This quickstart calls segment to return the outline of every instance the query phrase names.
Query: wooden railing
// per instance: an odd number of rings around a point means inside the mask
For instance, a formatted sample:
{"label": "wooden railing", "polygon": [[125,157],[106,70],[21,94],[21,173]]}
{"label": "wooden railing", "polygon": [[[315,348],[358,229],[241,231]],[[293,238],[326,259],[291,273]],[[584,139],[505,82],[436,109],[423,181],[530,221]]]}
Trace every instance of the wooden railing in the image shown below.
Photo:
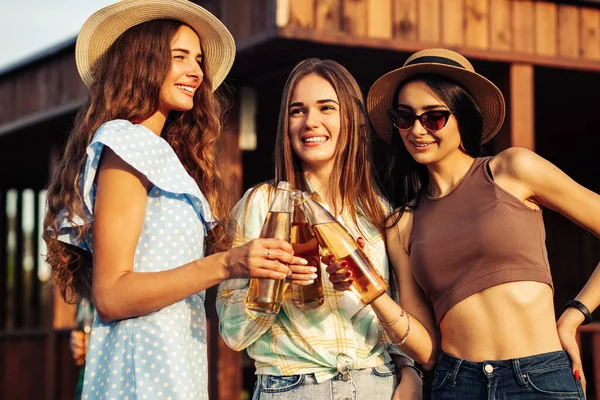
{"label": "wooden railing", "polygon": [[44,284],[47,278],[41,268],[39,243],[40,233],[41,199],[38,191],[24,189],[0,190],[0,331],[15,331],[25,329],[35,329],[51,326],[52,322],[49,318],[51,305],[51,299],[48,287]]}

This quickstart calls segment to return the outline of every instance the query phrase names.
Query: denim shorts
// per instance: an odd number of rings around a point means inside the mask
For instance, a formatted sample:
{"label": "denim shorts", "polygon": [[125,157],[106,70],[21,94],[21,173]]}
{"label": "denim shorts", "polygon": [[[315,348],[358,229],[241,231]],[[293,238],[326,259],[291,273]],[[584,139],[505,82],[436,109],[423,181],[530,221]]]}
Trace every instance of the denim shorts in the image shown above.
{"label": "denim shorts", "polygon": [[527,357],[507,360],[476,362],[471,362],[443,353],[439,364],[434,373],[432,384],[432,400],[526,400],[553,399],[584,400],[581,383],[574,378],[569,357],[565,351],[556,351]]}
{"label": "denim shorts", "polygon": [[275,399],[298,400],[314,399],[323,400],[387,400],[391,399],[398,383],[393,362],[376,367],[350,371],[349,377],[344,380],[341,373],[330,379],[318,384],[313,374],[286,376],[258,375],[252,400],[268,400]]}

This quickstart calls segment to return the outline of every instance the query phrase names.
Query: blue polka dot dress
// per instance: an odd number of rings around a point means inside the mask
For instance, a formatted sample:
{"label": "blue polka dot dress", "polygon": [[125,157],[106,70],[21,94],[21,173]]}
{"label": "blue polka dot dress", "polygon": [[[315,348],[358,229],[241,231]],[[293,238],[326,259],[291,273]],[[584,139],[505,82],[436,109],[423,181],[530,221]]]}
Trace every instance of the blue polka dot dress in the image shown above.
{"label": "blue polka dot dress", "polygon": [[[208,399],[206,324],[204,304],[205,293],[201,292],[151,314],[110,323],[103,323],[96,314],[92,330],[86,362],[83,399]],[[169,270],[204,256],[204,237],[214,224],[208,203],[195,182],[187,173],[169,144],[144,126],[133,124],[125,120],[115,120],[106,123],[99,128],[87,150],[87,159],[82,180],[85,214],[69,221],[61,215],[59,240],[92,251],[92,237],[77,238],[72,225],[92,223],[96,188],[94,181],[103,147],[108,146],[123,160],[145,175],[154,186],[148,192],[144,223],[135,254],[134,272],[149,272]]]}

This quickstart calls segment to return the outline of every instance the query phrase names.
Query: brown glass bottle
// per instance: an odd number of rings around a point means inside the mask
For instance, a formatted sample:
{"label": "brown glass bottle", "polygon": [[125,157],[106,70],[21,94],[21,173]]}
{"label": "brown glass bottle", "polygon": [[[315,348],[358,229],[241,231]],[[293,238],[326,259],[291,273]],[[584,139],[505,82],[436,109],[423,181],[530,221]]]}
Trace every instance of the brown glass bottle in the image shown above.
{"label": "brown glass bottle", "polygon": [[338,262],[347,261],[349,265],[345,268],[352,272],[352,283],[349,289],[365,304],[369,304],[384,293],[388,289],[388,284],[357,244],[355,239],[349,233],[332,215],[304,192],[303,197],[303,206],[307,217],[311,224],[316,237],[321,247],[335,256]]}
{"label": "brown glass bottle", "polygon": [[319,248],[317,240],[313,235],[310,229],[310,225],[306,219],[303,209],[299,204],[302,202],[301,192],[295,191],[293,196],[295,204],[291,235],[291,243],[293,247],[295,256],[305,258],[308,262],[308,266],[317,268],[316,273],[317,277],[312,284],[306,286],[298,285],[291,285],[292,295],[292,300],[295,306],[303,310],[313,310],[319,307],[323,304],[324,300],[322,276],[319,253]]}
{"label": "brown glass bottle", "polygon": [[[291,216],[293,207],[290,196],[291,186],[288,182],[281,181],[278,185],[273,202],[272,202],[261,231],[260,238],[277,238],[290,242],[291,236]],[[285,286],[285,280],[265,279],[252,278],[249,282],[249,286],[245,300],[245,307],[250,310],[266,313],[275,314],[279,312],[281,306],[283,293]]]}

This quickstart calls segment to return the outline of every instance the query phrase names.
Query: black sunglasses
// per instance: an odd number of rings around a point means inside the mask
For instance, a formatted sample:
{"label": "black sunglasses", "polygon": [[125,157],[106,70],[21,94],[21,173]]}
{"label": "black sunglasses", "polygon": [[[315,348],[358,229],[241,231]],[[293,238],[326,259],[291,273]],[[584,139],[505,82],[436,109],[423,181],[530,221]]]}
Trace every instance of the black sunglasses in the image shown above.
{"label": "black sunglasses", "polygon": [[387,115],[393,125],[400,130],[407,130],[412,128],[416,120],[418,119],[423,127],[428,131],[437,131],[442,129],[447,123],[452,112],[449,110],[437,110],[425,112],[419,115],[415,115],[414,113],[401,109],[387,109]]}

